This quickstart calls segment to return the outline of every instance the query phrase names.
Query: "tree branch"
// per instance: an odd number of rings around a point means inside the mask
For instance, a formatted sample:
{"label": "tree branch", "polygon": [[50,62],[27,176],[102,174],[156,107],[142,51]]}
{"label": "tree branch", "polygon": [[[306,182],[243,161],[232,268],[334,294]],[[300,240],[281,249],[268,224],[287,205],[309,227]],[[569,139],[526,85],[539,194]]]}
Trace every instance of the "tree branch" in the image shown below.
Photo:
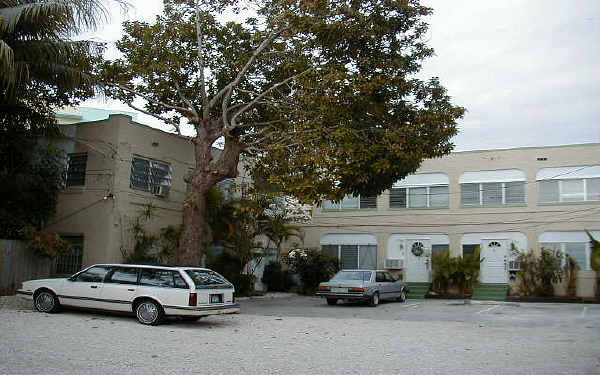
{"label": "tree branch", "polygon": [[202,31],[200,23],[200,2],[198,1],[195,8],[196,16],[196,29],[197,45],[197,49],[199,64],[200,91],[200,95],[202,104],[203,114],[203,119],[208,119],[209,113],[208,100],[206,92],[205,79],[205,71],[204,46],[203,42],[204,40]]}
{"label": "tree branch", "polygon": [[115,87],[133,94],[138,96],[146,100],[151,103],[165,107],[165,108],[174,110],[179,112],[185,115],[192,114],[191,110],[187,108],[172,105],[159,101],[153,99],[148,95],[146,95],[140,92],[123,85],[115,83],[108,83],[105,85]]}
{"label": "tree branch", "polygon": [[174,81],[174,82],[176,89],[177,92],[181,100],[188,105],[191,111],[195,117],[199,117],[195,107],[191,101],[183,95],[183,94],[177,81]]}
{"label": "tree branch", "polygon": [[288,28],[282,28],[272,32],[254,51],[250,58],[242,69],[238,73],[235,79],[227,85],[220,90],[210,101],[208,105],[209,109],[213,107],[221,97],[227,93],[227,97],[223,98],[227,106],[231,95],[232,91],[239,83],[246,74],[258,57],[263,51],[267,47],[284,31]]}
{"label": "tree branch", "polygon": [[287,83],[303,75],[312,70],[312,68],[309,68],[300,73],[293,75],[282,81],[275,84],[260,94],[247,104],[239,111],[235,114],[231,120],[231,123],[229,131],[233,129],[238,125],[236,121],[238,117],[249,109],[270,92],[278,87]]}
{"label": "tree branch", "polygon": [[[333,130],[340,127],[338,125],[322,129],[307,129],[295,132],[274,142],[266,147],[261,148],[262,151],[270,149],[280,145],[296,137],[301,134],[309,134],[317,131],[321,131],[325,132]],[[255,149],[253,146],[258,144],[270,138],[271,135],[276,134],[280,134],[280,132],[276,130],[268,133],[263,132],[264,136],[246,144],[249,149]],[[315,140],[320,138],[320,136],[316,136],[311,138],[301,140],[297,142],[285,145],[282,147],[291,147],[296,145],[303,144],[310,141]]]}
{"label": "tree branch", "polygon": [[180,127],[179,123],[176,123],[173,119],[169,119],[165,117],[159,115],[134,106],[131,102],[127,102],[126,104],[131,108],[135,110],[151,116],[165,122],[166,123],[172,125],[175,129],[178,135],[181,135]]}

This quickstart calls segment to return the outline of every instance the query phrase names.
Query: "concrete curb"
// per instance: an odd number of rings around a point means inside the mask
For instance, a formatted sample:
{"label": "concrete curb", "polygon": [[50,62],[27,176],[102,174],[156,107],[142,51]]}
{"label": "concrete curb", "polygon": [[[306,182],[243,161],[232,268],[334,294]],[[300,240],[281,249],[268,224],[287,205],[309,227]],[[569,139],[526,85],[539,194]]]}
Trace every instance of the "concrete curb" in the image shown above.
{"label": "concrete curb", "polygon": [[465,299],[462,303],[457,301],[458,302],[448,302],[445,304],[450,305],[463,305],[461,304],[467,305],[471,304],[476,305],[496,305],[515,306],[517,307],[521,305],[519,303],[504,301],[482,300],[477,300]]}
{"label": "concrete curb", "polygon": [[267,293],[267,294],[260,296],[240,297],[236,297],[236,301],[242,301],[256,299],[270,299],[283,298],[287,298],[292,297],[298,295],[295,293]]}

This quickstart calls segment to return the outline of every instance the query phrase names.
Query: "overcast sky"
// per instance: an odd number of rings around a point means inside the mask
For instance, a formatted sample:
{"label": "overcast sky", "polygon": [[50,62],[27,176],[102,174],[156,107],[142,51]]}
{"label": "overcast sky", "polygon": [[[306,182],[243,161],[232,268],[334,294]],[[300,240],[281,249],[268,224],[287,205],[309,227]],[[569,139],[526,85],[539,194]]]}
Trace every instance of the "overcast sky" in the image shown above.
{"label": "overcast sky", "polygon": [[[429,44],[436,50],[436,56],[424,63],[423,76],[438,76],[456,104],[466,107],[468,111],[459,124],[459,133],[454,140],[457,151],[464,150],[600,142],[600,0],[514,0],[492,1],[470,0],[423,0],[424,4],[432,8],[434,13],[429,19],[430,29],[428,35]],[[132,0],[134,8],[129,11],[127,18],[150,21],[162,10],[162,0]],[[113,43],[120,38],[123,16],[116,10],[110,23],[92,35],[95,39]],[[86,106],[129,109],[126,105],[98,100],[85,102]],[[161,127],[153,118],[140,115],[140,122]],[[114,57],[114,50],[108,53]]]}

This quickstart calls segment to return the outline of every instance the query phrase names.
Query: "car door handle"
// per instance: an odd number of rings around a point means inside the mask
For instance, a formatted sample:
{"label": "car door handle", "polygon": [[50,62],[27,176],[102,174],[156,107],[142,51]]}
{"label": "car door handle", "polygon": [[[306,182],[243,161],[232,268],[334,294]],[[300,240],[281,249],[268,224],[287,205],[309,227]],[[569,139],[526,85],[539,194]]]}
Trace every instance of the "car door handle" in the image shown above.
{"label": "car door handle", "polygon": [[135,289],[127,289],[127,291],[135,291]]}
{"label": "car door handle", "polygon": [[92,286],[90,286],[90,288],[95,289],[98,287],[94,285]]}

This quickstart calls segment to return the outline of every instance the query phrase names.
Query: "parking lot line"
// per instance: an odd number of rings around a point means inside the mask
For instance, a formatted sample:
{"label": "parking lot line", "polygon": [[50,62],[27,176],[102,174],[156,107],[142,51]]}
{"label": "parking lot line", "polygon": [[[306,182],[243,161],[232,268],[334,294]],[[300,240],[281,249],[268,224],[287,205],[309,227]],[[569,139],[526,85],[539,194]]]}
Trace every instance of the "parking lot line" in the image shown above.
{"label": "parking lot line", "polygon": [[587,310],[587,306],[584,306],[582,311],[581,314],[581,318],[585,318],[585,317]]}
{"label": "parking lot line", "polygon": [[406,305],[407,308],[415,308],[421,304],[419,303],[413,303],[415,304]]}
{"label": "parking lot line", "polygon": [[500,307],[500,305],[497,305],[493,306],[483,310],[477,312],[477,314],[480,314],[488,312],[499,307]]}

